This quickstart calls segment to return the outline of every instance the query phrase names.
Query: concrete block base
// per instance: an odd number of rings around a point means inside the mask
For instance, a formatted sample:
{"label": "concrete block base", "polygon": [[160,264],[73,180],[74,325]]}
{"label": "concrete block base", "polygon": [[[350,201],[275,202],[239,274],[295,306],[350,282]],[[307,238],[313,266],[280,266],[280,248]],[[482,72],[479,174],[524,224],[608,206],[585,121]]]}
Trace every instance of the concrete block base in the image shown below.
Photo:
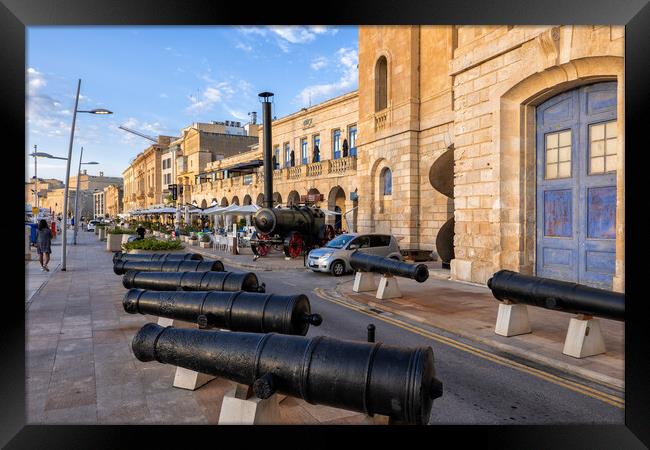
{"label": "concrete block base", "polygon": [[191,390],[196,390],[210,381],[216,378],[214,376],[197,372],[181,367],[177,367],[173,384],[174,387]]}
{"label": "concrete block base", "polygon": [[373,291],[377,289],[377,286],[374,280],[374,276],[372,273],[364,272],[356,272],[354,280],[353,289],[354,292],[360,292]]}
{"label": "concrete block base", "polygon": [[500,303],[499,306],[497,320],[495,328],[495,333],[499,335],[508,337],[517,335],[530,333],[531,329],[528,318],[527,307],[526,305]]}
{"label": "concrete block base", "polygon": [[582,358],[605,353],[606,350],[598,319],[595,319],[588,316],[579,315],[571,319],[564,345],[563,354],[577,358]]}
{"label": "concrete block base", "polygon": [[379,286],[377,290],[376,297],[378,299],[386,299],[402,297],[396,278],[390,275],[382,275],[380,279]]}
{"label": "concrete block base", "polygon": [[279,407],[279,399],[277,393],[266,399],[260,399],[252,396],[251,390],[246,387],[239,385],[223,397],[218,425],[268,425],[281,424],[281,417]]}

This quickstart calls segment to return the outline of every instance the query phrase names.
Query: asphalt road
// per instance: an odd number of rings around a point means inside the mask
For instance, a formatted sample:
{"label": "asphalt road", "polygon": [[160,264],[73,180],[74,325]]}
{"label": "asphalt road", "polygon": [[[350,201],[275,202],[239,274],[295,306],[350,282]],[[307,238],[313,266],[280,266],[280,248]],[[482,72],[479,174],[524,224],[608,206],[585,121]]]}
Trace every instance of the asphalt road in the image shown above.
{"label": "asphalt road", "polygon": [[[434,353],[436,376],[443,384],[443,396],[434,402],[430,419],[430,424],[624,424],[624,409],[610,404],[586,394],[567,388],[557,378],[566,378],[584,385],[586,390],[594,389],[599,392],[613,393],[599,386],[513,358],[445,332],[431,328],[432,332],[444,337],[444,342],[413,332],[396,324],[384,322],[381,317],[392,316],[388,313],[371,316],[320,297],[314,292],[314,288],[331,289],[338,282],[351,280],[352,276],[348,275],[337,279],[327,274],[288,271],[284,272],[260,272],[259,277],[267,286],[267,292],[282,293],[302,293],[310,297],[312,311],[322,315],[324,321],[320,327],[311,327],[308,336],[324,335],[343,339],[366,340],[368,323],[376,325],[376,341],[394,345],[411,346],[427,345],[432,347]],[[552,381],[532,374],[520,366],[522,362],[537,372],[549,373]],[[503,363],[504,357],[515,362],[516,368]],[[470,349],[477,349],[480,355]],[[458,341],[460,346],[452,345]]]}

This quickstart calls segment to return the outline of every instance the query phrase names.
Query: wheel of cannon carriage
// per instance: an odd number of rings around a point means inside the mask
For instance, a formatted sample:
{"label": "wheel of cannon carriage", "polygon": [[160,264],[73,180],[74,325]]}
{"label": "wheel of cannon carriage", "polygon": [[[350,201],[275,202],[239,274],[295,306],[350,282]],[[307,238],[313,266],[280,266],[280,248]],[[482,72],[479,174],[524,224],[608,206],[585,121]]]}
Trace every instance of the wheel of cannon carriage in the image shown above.
{"label": "wheel of cannon carriage", "polygon": [[[265,256],[269,253],[270,249],[270,244],[259,242],[256,244],[251,244],[251,248],[253,252],[256,256]],[[258,234],[257,238],[258,241],[269,240],[269,236],[265,234]]]}
{"label": "wheel of cannon carriage", "polygon": [[301,255],[303,250],[304,244],[303,239],[301,234],[297,232],[293,232],[284,240],[284,251],[285,255],[292,258],[296,258]]}

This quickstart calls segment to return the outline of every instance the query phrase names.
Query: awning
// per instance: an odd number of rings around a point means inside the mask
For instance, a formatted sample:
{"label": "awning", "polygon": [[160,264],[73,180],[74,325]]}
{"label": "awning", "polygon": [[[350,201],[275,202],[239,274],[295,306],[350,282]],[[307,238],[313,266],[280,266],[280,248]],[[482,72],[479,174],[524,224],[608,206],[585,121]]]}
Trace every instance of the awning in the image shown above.
{"label": "awning", "polygon": [[240,206],[236,205],[231,205],[232,208],[229,207],[228,209],[222,211],[222,215],[250,215],[254,213],[261,208],[256,205],[250,204],[252,205],[244,205]]}
{"label": "awning", "polygon": [[236,164],[232,166],[221,169],[219,170],[226,170],[230,172],[244,172],[248,171],[252,172],[252,169],[263,166],[263,160],[255,160]]}

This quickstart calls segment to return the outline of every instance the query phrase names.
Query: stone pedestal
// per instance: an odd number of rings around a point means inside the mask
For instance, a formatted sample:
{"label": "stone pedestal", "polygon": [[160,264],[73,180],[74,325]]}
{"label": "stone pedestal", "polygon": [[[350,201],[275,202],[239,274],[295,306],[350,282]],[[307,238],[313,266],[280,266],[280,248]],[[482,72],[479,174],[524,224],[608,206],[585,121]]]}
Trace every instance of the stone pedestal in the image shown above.
{"label": "stone pedestal", "polygon": [[122,236],[124,235],[118,234],[108,234],[107,237],[107,243],[106,247],[107,251],[116,252],[121,250]]}
{"label": "stone pedestal", "polygon": [[495,333],[499,335],[508,337],[517,335],[530,333],[531,329],[528,318],[527,307],[526,305],[504,303],[500,303],[499,306],[497,319],[495,329]]}
{"label": "stone pedestal", "polygon": [[[196,390],[210,381],[216,378],[214,376],[197,372],[181,367],[176,367],[176,369],[173,386],[178,388],[190,390]],[[159,326],[167,327],[173,325],[174,320],[169,318],[159,317],[157,322]]]}
{"label": "stone pedestal", "polygon": [[391,275],[382,275],[379,284],[376,295],[376,299],[386,299],[402,297],[401,292],[398,286],[397,279]]}
{"label": "stone pedestal", "polygon": [[579,315],[571,319],[564,345],[563,354],[577,358],[582,358],[605,353],[606,350],[598,319],[583,315]]}
{"label": "stone pedestal", "polygon": [[253,396],[252,391],[248,386],[238,385],[223,397],[221,409],[218,424],[221,425],[274,425],[281,424],[281,417],[279,407],[279,399],[277,394],[273,394],[267,399],[260,399]]}
{"label": "stone pedestal", "polygon": [[375,291],[377,288],[374,278],[374,274],[367,272],[356,272],[354,280],[353,289],[354,292],[358,292]]}

